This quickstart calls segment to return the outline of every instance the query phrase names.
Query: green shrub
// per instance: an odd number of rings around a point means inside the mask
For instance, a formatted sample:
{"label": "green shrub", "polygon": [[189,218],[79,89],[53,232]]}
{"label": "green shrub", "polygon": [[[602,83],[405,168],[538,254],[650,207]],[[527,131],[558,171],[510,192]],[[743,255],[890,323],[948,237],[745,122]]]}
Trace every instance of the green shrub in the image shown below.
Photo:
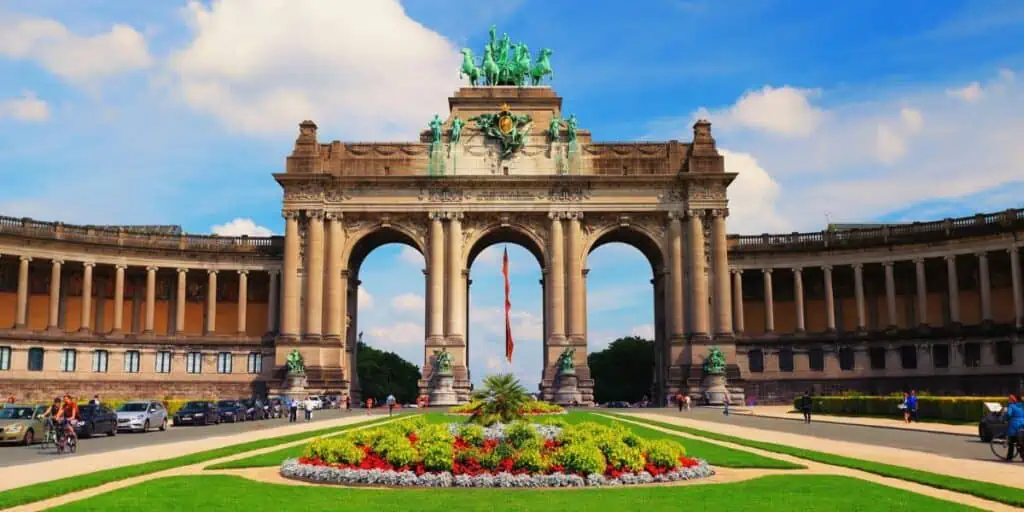
{"label": "green shrub", "polygon": [[447,425],[439,424],[432,424],[421,427],[418,433],[418,442],[422,444],[443,444],[450,445],[454,442],[454,437],[451,433]]}
{"label": "green shrub", "polygon": [[542,455],[539,449],[533,448],[522,451],[515,460],[514,468],[519,469],[523,469],[531,473],[537,473],[546,471],[549,466],[547,462]]}
{"label": "green shrub", "polygon": [[481,466],[489,470],[493,470],[497,468],[502,458],[498,455],[496,450],[489,452],[481,452],[478,460]]}
{"label": "green shrub", "polygon": [[651,441],[645,445],[647,462],[661,468],[674,468],[680,465],[679,459],[686,454],[685,448],[680,444],[674,441],[664,439]]}
{"label": "green shrub", "polygon": [[563,428],[567,426],[568,422],[562,417],[556,416],[541,416],[543,417],[532,418],[531,421],[538,424],[545,425],[555,426]]}
{"label": "green shrub", "polygon": [[506,459],[515,457],[516,453],[515,447],[509,442],[505,441],[506,442],[501,442],[494,448],[493,453],[500,459]]}
{"label": "green shrub", "polygon": [[602,473],[606,466],[606,460],[603,453],[595,444],[586,442],[563,446],[554,456],[553,462],[564,467],[567,472],[586,474],[597,473]]}
{"label": "green shrub", "polygon": [[523,448],[529,442],[539,437],[536,431],[529,423],[523,421],[517,421],[508,426],[505,430],[506,439],[516,448]]}
{"label": "green shrub", "polygon": [[[856,415],[902,416],[902,411],[897,407],[902,401],[902,394],[887,396],[860,396],[856,395],[838,396],[821,396],[812,398],[812,412],[823,414]],[[975,422],[980,420],[986,413],[984,402],[996,402],[1005,405],[1006,401],[1004,397],[939,397],[918,395],[918,414],[920,418],[953,421]],[[794,408],[798,410],[800,397],[794,398]]]}
{"label": "green shrub", "polygon": [[415,448],[407,441],[404,445],[397,445],[390,448],[385,458],[392,465],[396,467],[409,466],[414,464],[420,461],[419,454]]}
{"label": "green shrub", "polygon": [[422,460],[426,469],[432,471],[451,471],[453,463],[453,447],[451,443],[431,443],[426,445],[421,450]]}
{"label": "green shrub", "polygon": [[602,450],[608,461],[608,463],[617,469],[633,471],[640,471],[644,469],[645,463],[644,452],[639,448],[631,447],[623,443],[619,443],[614,445],[610,446],[608,450]]}
{"label": "green shrub", "polygon": [[307,446],[303,453],[304,457],[318,458],[323,461],[330,464],[344,463],[347,464],[359,464],[365,456],[364,451],[356,446],[350,439],[344,438],[336,438],[326,439],[322,438],[313,441]]}
{"label": "green shrub", "polygon": [[420,431],[428,425],[426,417],[422,415],[418,415],[413,418],[400,421],[395,424],[395,427],[400,429],[404,435],[408,436],[409,434]]}
{"label": "green shrub", "polygon": [[456,456],[459,463],[466,463],[471,459],[475,458],[479,460],[481,456],[481,451],[475,448],[470,448],[459,451]]}
{"label": "green shrub", "polygon": [[457,432],[459,436],[468,444],[479,447],[482,446],[485,440],[484,428],[476,424],[465,424],[460,426]]}

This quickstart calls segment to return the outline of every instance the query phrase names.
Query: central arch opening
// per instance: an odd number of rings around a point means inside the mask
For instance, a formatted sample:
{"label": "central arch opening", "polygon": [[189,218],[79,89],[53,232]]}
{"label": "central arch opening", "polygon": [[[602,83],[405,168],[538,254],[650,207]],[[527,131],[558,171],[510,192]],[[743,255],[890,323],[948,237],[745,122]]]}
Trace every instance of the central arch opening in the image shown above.
{"label": "central arch opening", "polygon": [[[467,257],[468,285],[467,357],[471,380],[474,386],[478,386],[485,376],[501,373],[510,373],[516,376],[528,390],[538,390],[544,367],[544,291],[541,282],[544,256],[541,243],[523,229],[511,226],[496,226],[489,229],[471,244]],[[505,279],[503,273],[503,260],[506,249],[508,254],[511,309],[509,316],[514,347],[511,362],[506,360],[505,333]]]}

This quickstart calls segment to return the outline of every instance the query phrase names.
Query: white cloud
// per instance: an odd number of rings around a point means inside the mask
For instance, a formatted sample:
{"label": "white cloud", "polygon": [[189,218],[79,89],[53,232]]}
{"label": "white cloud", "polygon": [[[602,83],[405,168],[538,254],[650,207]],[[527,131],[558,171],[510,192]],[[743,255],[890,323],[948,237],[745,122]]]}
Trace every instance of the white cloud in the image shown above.
{"label": "white cloud", "polygon": [[780,185],[758,163],[752,155],[723,149],[719,152],[724,156],[726,171],[739,174],[729,187],[729,216],[727,221],[730,232],[750,234],[766,232],[783,232],[791,229],[791,223],[782,217],[775,204],[780,195]]}
{"label": "white cloud", "polygon": [[363,286],[359,286],[357,290],[357,295],[358,307],[360,311],[366,311],[373,307],[374,299],[372,295],[368,292],[367,292]]}
{"label": "white cloud", "polygon": [[211,233],[221,236],[235,237],[244,235],[256,237],[266,237],[272,235],[272,231],[265,227],[257,225],[251,218],[237,218],[225,224],[211,226]]}
{"label": "white cloud", "polygon": [[875,149],[879,160],[885,164],[890,164],[894,163],[906,153],[907,149],[906,144],[901,136],[888,126],[884,124],[880,124],[877,128],[877,132]]}
{"label": "white cloud", "polygon": [[0,100],[0,119],[5,118],[11,118],[19,121],[30,122],[43,122],[49,119],[50,113],[48,104],[44,101],[37,98],[34,92],[30,91],[23,91],[21,97],[4,100]]}
{"label": "white cloud", "polygon": [[391,301],[392,308],[400,312],[404,312],[423,313],[425,310],[425,302],[423,297],[419,295],[411,293],[407,293],[394,297]]}
{"label": "white cloud", "polygon": [[644,324],[642,325],[638,325],[633,327],[631,331],[631,335],[653,341],[655,338],[655,332],[653,324]]}
{"label": "white cloud", "polygon": [[408,246],[402,245],[399,255],[399,259],[403,262],[418,266],[422,268],[424,266],[425,262],[423,255],[419,251]]}
{"label": "white cloud", "polygon": [[[368,333],[369,337],[366,341],[376,347],[383,347],[393,349],[400,347],[406,347],[420,345],[424,344],[424,330],[423,325],[409,322],[402,322],[390,325],[371,328]],[[415,364],[419,363],[416,361],[411,361]]]}
{"label": "white cloud", "polygon": [[80,35],[72,33],[61,22],[44,18],[14,16],[0,22],[0,55],[10,58],[35,61],[48,71],[66,80],[77,83],[85,83],[129,71],[148,67],[152,62],[144,36],[130,26],[115,23],[107,32],[94,35]]}
{"label": "white cloud", "polygon": [[171,57],[171,67],[178,80],[183,101],[194,108],[214,115],[230,128],[247,133],[276,135],[295,132],[297,123],[306,118],[330,125],[331,134],[343,138],[407,138],[423,127],[434,113],[446,111],[445,98],[458,87],[459,54],[450,42],[407,16],[402,6],[395,0],[358,1],[218,0],[208,7],[197,1],[190,1],[185,13],[194,34],[190,43]]}
{"label": "white cloud", "polygon": [[[470,313],[471,327],[471,335],[473,339],[478,340],[499,339],[503,342],[505,335],[504,308],[484,308],[473,306]],[[541,341],[543,337],[543,318],[528,312],[512,309],[509,315],[513,338],[516,342],[521,341]]]}
{"label": "white cloud", "polygon": [[786,86],[775,88],[767,85],[759,91],[748,91],[725,113],[719,113],[718,117],[726,117],[726,122],[753,129],[788,137],[806,137],[812,134],[821,122],[825,114],[822,110],[813,106],[808,99],[818,95],[820,91]]}
{"label": "white cloud", "polygon": [[904,107],[900,109],[900,116],[906,129],[912,133],[916,133],[920,131],[923,125],[923,117],[921,111],[908,107]]}
{"label": "white cloud", "polygon": [[981,85],[979,82],[975,81],[961,88],[951,89],[946,92],[949,96],[961,99],[966,102],[972,103],[980,100],[983,94],[983,90]]}

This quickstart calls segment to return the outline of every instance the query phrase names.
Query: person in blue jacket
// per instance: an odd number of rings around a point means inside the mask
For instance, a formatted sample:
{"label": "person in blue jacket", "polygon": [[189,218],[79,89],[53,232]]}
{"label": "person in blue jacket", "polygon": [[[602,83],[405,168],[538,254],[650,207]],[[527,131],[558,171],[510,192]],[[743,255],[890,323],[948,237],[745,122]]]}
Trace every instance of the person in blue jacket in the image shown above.
{"label": "person in blue jacket", "polygon": [[1022,457],[1024,457],[1024,404],[1019,396],[1010,395],[1010,400],[1006,410],[1005,416],[1007,423],[1007,434],[1008,448],[1007,461],[1012,461],[1015,455],[1015,445],[1018,445],[1022,451]]}

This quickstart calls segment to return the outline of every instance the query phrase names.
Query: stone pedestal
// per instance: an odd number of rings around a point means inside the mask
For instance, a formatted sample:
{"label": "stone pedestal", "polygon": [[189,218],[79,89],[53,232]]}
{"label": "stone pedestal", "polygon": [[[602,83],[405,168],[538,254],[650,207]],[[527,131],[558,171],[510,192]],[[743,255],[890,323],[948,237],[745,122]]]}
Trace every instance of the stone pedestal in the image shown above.
{"label": "stone pedestal", "polygon": [[731,402],[732,399],[726,386],[726,379],[725,375],[706,375],[703,380],[701,392],[703,402],[708,405],[723,405],[728,395]]}
{"label": "stone pedestal", "polygon": [[440,374],[435,376],[434,383],[429,395],[429,404],[432,406],[453,406],[459,404],[458,395],[454,388],[455,377],[450,374]]}
{"label": "stone pedestal", "polygon": [[307,382],[307,376],[304,374],[287,374],[282,385],[281,394],[289,399],[302,400],[306,398],[307,394],[306,388]]}
{"label": "stone pedestal", "polygon": [[558,375],[554,396],[554,402],[559,405],[566,406],[572,406],[574,403],[582,405],[584,401],[578,385],[578,378],[575,374],[569,373],[570,374],[563,373]]}

